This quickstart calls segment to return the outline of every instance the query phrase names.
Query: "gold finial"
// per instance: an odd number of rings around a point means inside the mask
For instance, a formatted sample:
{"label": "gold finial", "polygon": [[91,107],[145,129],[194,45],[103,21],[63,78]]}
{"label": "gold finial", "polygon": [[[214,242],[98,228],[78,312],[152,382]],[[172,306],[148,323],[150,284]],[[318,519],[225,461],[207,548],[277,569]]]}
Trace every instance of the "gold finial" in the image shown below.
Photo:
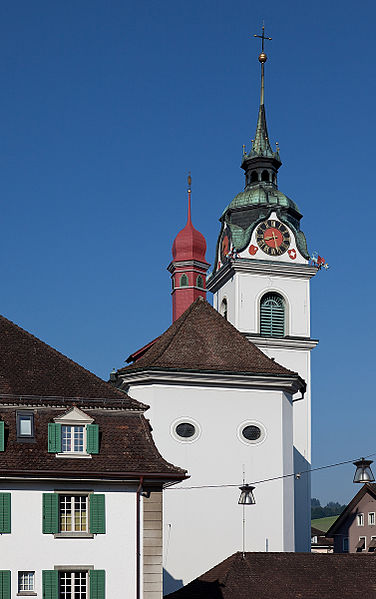
{"label": "gold finial", "polygon": [[191,184],[192,180],[191,176],[191,172],[189,171],[187,179],[188,183],[188,185],[189,191],[191,188]]}
{"label": "gold finial", "polygon": [[246,153],[246,148],[245,144],[242,145],[243,155],[247,154]]}
{"label": "gold finial", "polygon": [[278,152],[280,148],[279,149],[279,144],[276,140],[276,143],[275,141],[277,150]]}

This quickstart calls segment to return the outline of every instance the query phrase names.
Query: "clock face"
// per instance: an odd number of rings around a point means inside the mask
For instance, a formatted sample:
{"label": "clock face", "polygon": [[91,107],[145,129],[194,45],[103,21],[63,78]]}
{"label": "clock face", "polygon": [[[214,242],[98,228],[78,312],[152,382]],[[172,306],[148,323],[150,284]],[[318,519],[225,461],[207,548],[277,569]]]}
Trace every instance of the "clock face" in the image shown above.
{"label": "clock face", "polygon": [[279,256],[286,252],[290,244],[290,237],[289,232],[286,226],[280,222],[275,220],[269,220],[260,224],[256,231],[256,239],[259,246],[263,252],[271,256]]}

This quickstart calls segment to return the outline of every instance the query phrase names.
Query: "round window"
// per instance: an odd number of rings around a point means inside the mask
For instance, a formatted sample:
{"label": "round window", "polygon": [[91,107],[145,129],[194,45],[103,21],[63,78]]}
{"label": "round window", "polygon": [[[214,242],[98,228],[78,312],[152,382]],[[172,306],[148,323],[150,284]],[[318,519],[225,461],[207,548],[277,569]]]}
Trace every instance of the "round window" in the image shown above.
{"label": "round window", "polygon": [[266,431],[264,426],[260,423],[256,421],[245,421],[239,426],[238,431],[238,436],[241,441],[245,443],[254,444],[262,443],[266,437]]}
{"label": "round window", "polygon": [[170,431],[173,437],[177,440],[181,442],[192,442],[196,440],[200,435],[200,428],[197,422],[196,423],[193,419],[184,417],[174,421],[171,425]]}
{"label": "round window", "polygon": [[175,429],[176,434],[180,437],[187,438],[194,436],[196,432],[196,427],[192,424],[187,422],[183,422],[183,423],[178,424]]}
{"label": "round window", "polygon": [[254,441],[258,440],[261,436],[262,432],[260,428],[258,426],[254,425],[247,425],[249,426],[245,426],[242,430],[242,434],[244,438],[250,441]]}

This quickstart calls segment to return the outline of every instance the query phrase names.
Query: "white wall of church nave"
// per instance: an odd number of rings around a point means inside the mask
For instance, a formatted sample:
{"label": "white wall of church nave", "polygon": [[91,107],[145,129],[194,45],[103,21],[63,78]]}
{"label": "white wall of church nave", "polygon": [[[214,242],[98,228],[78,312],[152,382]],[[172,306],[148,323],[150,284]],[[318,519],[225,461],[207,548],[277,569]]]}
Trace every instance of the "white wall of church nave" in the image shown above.
{"label": "white wall of church nave", "polygon": [[228,320],[242,332],[259,333],[260,307],[260,299],[266,293],[274,291],[280,293],[286,301],[286,334],[290,336],[310,337],[310,305],[309,280],[289,277],[282,277],[253,274],[236,272],[231,279],[224,284],[222,288],[217,291],[214,297],[214,305],[219,312],[223,299],[227,299]]}
{"label": "white wall of church nave", "polygon": [[[96,569],[104,569],[106,573],[106,597],[119,597],[119,590],[126,588],[130,596],[134,597],[136,590],[135,572],[136,568],[136,486],[102,485],[90,483],[67,483],[63,481],[47,483],[29,481],[28,483],[0,481],[0,492],[11,492],[11,534],[1,534],[1,569],[11,570],[12,597],[16,596],[18,571],[35,571],[35,584],[38,597],[42,597],[42,570],[52,570],[57,566],[66,566],[70,571],[76,566],[92,566]],[[42,534],[42,509],[43,493],[52,493],[57,490],[70,492],[91,491],[105,494],[106,524],[106,533],[94,535],[94,538],[54,538],[53,534]]]}
{"label": "white wall of church nave", "polygon": [[[246,481],[250,482],[279,476],[293,471],[292,404],[285,394],[279,391],[249,390],[239,388],[162,385],[140,386],[132,385],[129,391],[131,396],[151,406],[147,414],[153,428],[153,436],[159,450],[166,460],[189,470],[190,479],[180,485],[184,487],[206,485],[241,484],[244,464]],[[237,504],[239,488],[224,488],[179,490],[175,487],[165,491],[165,566],[170,575],[186,582],[241,548],[241,509]],[[269,551],[294,551],[294,514],[293,479],[287,479],[256,485],[256,506],[247,506],[247,550],[264,551],[267,538]],[[195,423],[200,428],[200,434],[193,442],[177,441],[170,428],[179,420]],[[264,440],[258,444],[251,444],[239,439],[239,429],[244,422],[261,424],[267,430]]]}

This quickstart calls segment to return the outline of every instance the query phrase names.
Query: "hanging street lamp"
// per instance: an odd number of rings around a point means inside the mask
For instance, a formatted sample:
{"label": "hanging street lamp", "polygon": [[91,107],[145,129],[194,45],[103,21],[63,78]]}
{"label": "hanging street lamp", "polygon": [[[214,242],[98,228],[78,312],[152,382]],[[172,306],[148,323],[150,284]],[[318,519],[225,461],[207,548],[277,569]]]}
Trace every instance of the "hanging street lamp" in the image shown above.
{"label": "hanging street lamp", "polygon": [[355,483],[366,483],[373,482],[375,479],[370,466],[374,462],[371,460],[365,460],[363,457],[359,460],[354,462],[355,467],[356,465],[356,470],[353,481]]}
{"label": "hanging street lamp", "polygon": [[238,502],[238,504],[245,505],[252,505],[256,504],[256,502],[253,491],[254,491],[255,487],[248,484],[244,484],[243,486],[239,487],[239,489],[241,492]]}

